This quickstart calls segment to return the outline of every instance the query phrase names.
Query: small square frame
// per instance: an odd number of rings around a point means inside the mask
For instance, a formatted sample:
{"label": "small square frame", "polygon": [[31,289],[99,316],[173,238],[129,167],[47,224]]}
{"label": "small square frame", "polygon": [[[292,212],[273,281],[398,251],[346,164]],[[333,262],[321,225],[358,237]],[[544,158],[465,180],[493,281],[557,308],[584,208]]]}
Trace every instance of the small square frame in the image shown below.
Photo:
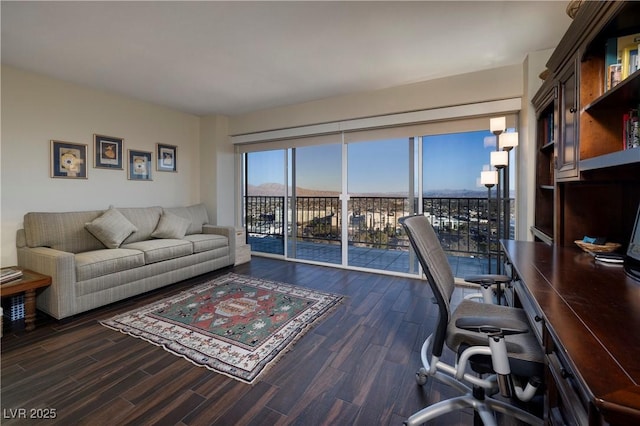
{"label": "small square frame", "polygon": [[128,150],[128,180],[152,181],[152,154],[151,152],[135,150]]}
{"label": "small square frame", "polygon": [[162,144],[158,143],[156,151],[156,167],[157,171],[173,172],[177,172],[177,146]]}
{"label": "small square frame", "polygon": [[63,141],[51,140],[50,145],[51,166],[50,170],[52,178],[87,179],[87,159],[88,145]]}
{"label": "small square frame", "polygon": [[124,139],[104,135],[94,134],[94,168],[101,168],[119,170],[123,170],[123,147]]}

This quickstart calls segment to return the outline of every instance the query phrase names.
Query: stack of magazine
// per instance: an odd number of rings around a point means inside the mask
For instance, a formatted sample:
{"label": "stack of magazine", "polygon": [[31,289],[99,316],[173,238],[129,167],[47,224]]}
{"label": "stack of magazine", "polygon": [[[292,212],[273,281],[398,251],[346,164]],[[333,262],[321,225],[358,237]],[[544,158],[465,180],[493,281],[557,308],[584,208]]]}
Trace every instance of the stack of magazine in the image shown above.
{"label": "stack of magazine", "polygon": [[8,267],[10,268],[2,268],[0,272],[0,283],[4,284],[4,283],[16,280],[21,278],[23,274],[23,273],[20,269],[14,268]]}

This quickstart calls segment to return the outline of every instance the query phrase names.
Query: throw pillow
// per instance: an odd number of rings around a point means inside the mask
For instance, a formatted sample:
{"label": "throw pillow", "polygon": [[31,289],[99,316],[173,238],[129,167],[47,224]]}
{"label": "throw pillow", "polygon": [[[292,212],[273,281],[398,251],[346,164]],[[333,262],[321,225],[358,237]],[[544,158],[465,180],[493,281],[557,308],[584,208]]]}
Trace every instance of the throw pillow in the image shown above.
{"label": "throw pillow", "polygon": [[152,233],[151,236],[155,238],[161,238],[182,239],[185,235],[187,230],[191,224],[189,220],[165,211],[162,215],[155,229]]}
{"label": "throw pillow", "polygon": [[123,214],[114,208],[110,208],[100,216],[92,221],[85,224],[85,228],[108,248],[118,248],[129,235],[138,230]]}

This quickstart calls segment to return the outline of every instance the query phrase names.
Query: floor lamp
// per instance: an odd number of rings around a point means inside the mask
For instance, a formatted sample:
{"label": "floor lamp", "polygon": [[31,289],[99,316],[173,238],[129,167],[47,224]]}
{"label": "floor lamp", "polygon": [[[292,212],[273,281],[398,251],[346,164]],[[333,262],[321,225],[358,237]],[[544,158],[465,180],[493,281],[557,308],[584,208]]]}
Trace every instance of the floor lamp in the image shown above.
{"label": "floor lamp", "polygon": [[509,153],[514,147],[518,146],[518,132],[510,132],[508,133],[504,133],[499,136],[499,147],[505,155],[505,164],[503,172],[504,176],[503,179],[504,183],[503,187],[504,195],[503,197],[505,205],[504,212],[504,230],[503,232],[504,238],[509,238],[510,216],[511,211],[510,208],[509,174],[508,168],[509,164]]}
{"label": "floor lamp", "polygon": [[[507,239],[510,237],[510,219],[511,215],[510,202],[509,175],[509,154],[512,149],[518,145],[518,132],[506,132],[506,117],[490,118],[490,131],[496,136],[496,151],[491,153],[491,165],[501,172],[502,176],[502,201],[500,201],[500,189],[498,189],[498,203],[502,213],[498,212],[498,241],[501,237]],[[498,266],[500,263],[500,250],[498,250]],[[501,270],[500,265],[497,269]]]}
{"label": "floor lamp", "polygon": [[[496,149],[495,153],[491,153],[491,165],[495,167],[499,170],[505,167],[504,165],[499,166],[494,163],[494,159],[501,159],[502,155],[493,155],[500,152],[499,141],[500,135],[506,130],[506,117],[490,118],[490,130],[495,136],[495,141]],[[496,198],[497,202],[497,226],[496,230],[497,234],[496,238],[497,244],[497,250],[496,257],[497,264],[496,273],[500,273],[501,269],[500,263],[501,255],[501,251],[499,247],[499,240],[501,239],[502,229],[501,212],[502,208],[502,204],[500,190],[500,179],[498,174],[498,185]]]}
{"label": "floor lamp", "polygon": [[487,202],[487,213],[489,233],[488,238],[488,273],[491,273],[491,253],[490,249],[491,237],[491,231],[490,220],[491,214],[490,210],[491,198],[491,188],[496,185],[497,185],[499,176],[497,171],[482,171],[480,180],[482,185],[486,186],[488,191]]}

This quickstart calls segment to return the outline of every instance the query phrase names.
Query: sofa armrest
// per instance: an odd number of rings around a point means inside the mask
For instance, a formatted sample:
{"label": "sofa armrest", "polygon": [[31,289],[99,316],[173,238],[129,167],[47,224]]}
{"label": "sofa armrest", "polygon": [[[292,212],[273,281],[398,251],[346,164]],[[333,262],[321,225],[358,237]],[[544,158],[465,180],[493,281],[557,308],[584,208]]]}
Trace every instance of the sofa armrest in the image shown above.
{"label": "sofa armrest", "polygon": [[236,241],[235,228],[230,226],[222,226],[206,224],[202,228],[202,232],[206,234],[215,234],[224,236],[228,238],[229,250],[229,255],[232,266],[235,262],[236,248]]}
{"label": "sofa armrest", "polygon": [[38,295],[37,304],[38,308],[59,319],[75,314],[76,287],[75,258],[73,253],[66,252],[45,247],[37,247],[31,248],[22,246],[17,248],[18,266],[52,277],[52,284]]}

